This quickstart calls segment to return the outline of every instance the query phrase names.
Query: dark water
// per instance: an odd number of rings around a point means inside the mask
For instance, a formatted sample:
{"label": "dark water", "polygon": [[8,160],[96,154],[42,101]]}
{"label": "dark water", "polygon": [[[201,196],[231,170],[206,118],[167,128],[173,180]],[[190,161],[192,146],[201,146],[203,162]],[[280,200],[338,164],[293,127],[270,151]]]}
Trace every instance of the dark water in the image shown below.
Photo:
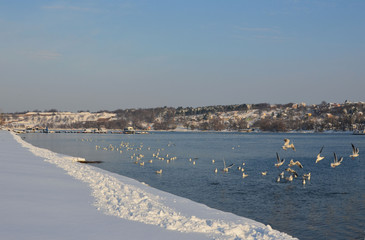
{"label": "dark water", "polygon": [[[341,133],[326,134],[230,133],[153,133],[144,135],[46,134],[27,134],[22,136],[31,144],[57,152],[103,162],[95,166],[142,181],[154,187],[207,205],[211,207],[256,220],[301,239],[365,239],[365,137]],[[276,182],[278,174],[286,169],[291,158],[301,161],[304,168],[292,167],[300,176],[292,182]],[[290,150],[285,151],[281,149],[284,138],[289,138],[295,143],[296,151]],[[344,158],[342,165],[331,169],[330,164],[333,160],[333,151]],[[351,160],[351,143],[360,148],[360,157]],[[315,165],[315,158],[323,144],[324,146],[322,154],[326,158]],[[276,152],[286,160],[283,166],[276,168]],[[222,172],[224,158],[228,164],[235,163],[228,173]],[[132,154],[145,156],[138,162],[145,162],[144,166],[135,163],[136,159],[131,159]],[[302,185],[302,174],[311,172],[311,180]],[[244,167],[247,178],[242,178],[242,172],[237,169],[238,165]],[[159,150],[159,157],[165,157],[164,161],[151,156]],[[169,158],[178,157],[169,163],[165,162],[167,153]],[[154,173],[160,169],[164,169],[161,175]],[[261,175],[262,171],[267,171],[267,176]],[[102,146],[97,151],[95,145]],[[110,151],[110,146],[114,146],[114,151]],[[214,168],[218,168],[218,173],[214,173]],[[133,149],[127,150],[126,144]],[[147,162],[153,158],[153,163]],[[105,146],[109,150],[102,150]]]}

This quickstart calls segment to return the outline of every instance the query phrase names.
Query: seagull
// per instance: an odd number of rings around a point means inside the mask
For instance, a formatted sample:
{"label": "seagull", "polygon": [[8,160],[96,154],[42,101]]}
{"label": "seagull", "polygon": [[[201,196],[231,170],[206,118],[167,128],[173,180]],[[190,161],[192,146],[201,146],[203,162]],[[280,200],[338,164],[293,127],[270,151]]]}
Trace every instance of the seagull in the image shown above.
{"label": "seagull", "polygon": [[320,151],[317,156],[316,162],[314,163],[317,163],[325,158],[319,155],[321,154],[321,153],[324,147],[323,145]]}
{"label": "seagull", "polygon": [[303,176],[302,184],[305,185],[306,183],[305,177]]}
{"label": "seagull", "polygon": [[234,166],[234,164],[230,164],[227,168],[226,165],[224,158],[223,159],[224,166],[223,170],[224,172],[228,172],[228,169]]}
{"label": "seagull", "polygon": [[291,167],[296,165],[297,166],[301,168],[303,168],[302,164],[298,161],[295,161],[294,163],[293,159],[291,159],[289,165],[287,166]]}
{"label": "seagull", "polygon": [[260,173],[264,176],[268,175],[267,174],[267,171],[263,172]]}
{"label": "seagull", "polygon": [[303,179],[307,179],[309,182],[311,178],[311,173],[307,173],[309,174],[303,174]]}
{"label": "seagull", "polygon": [[162,174],[162,169],[158,170],[157,169],[156,174]]}
{"label": "seagull", "polygon": [[281,176],[280,178],[280,174],[277,178],[276,182],[280,182]]}
{"label": "seagull", "polygon": [[288,168],[284,170],[286,170],[286,171],[291,173],[293,177],[294,176],[296,179],[298,176],[298,175],[296,171],[290,168]]}
{"label": "seagull", "polygon": [[249,175],[244,173],[243,173],[242,176],[242,178],[245,178]]}
{"label": "seagull", "polygon": [[281,164],[282,166],[285,161],[285,159],[280,159],[280,158],[277,152],[276,151],[277,159],[277,163],[274,165],[277,167],[281,166]]}
{"label": "seagull", "polygon": [[352,147],[352,155],[349,156],[352,157],[354,160],[354,158],[359,156],[359,149],[357,148],[352,144],[351,143]]}
{"label": "seagull", "polygon": [[343,157],[342,157],[338,160],[336,153],[334,153],[334,162],[330,164],[332,168],[334,168],[340,165],[343,160]]}
{"label": "seagull", "polygon": [[218,171],[218,169],[216,167],[214,171],[216,174]]}
{"label": "seagull", "polygon": [[296,151],[296,150],[293,143],[290,144],[290,140],[286,138],[284,140],[284,145],[282,147],[283,150],[288,150],[286,149],[291,148],[295,151]]}
{"label": "seagull", "polygon": [[285,178],[287,181],[292,182],[293,180],[293,175],[288,176],[290,177]]}

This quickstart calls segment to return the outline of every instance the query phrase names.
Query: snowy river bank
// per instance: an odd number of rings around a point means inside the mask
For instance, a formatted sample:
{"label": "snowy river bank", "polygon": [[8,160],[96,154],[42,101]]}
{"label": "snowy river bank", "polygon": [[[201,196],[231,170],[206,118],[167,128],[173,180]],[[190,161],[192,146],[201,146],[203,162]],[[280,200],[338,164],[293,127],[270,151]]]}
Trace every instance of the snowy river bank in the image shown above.
{"label": "snowy river bank", "polygon": [[98,239],[102,237],[106,239],[255,239],[293,239],[287,235],[255,221],[228,213],[209,208],[204,205],[152,188],[132,179],[118,175],[87,165],[75,162],[72,158],[43,149],[35,147],[25,142],[18,136],[10,132],[0,131],[0,183],[1,198],[0,207],[1,218],[0,229],[0,239]]}

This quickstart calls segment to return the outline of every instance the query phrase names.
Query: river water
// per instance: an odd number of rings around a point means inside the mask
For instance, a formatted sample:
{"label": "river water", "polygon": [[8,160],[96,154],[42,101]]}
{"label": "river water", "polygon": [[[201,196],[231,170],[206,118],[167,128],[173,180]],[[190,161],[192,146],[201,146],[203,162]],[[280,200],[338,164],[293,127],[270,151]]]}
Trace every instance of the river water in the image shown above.
{"label": "river water", "polygon": [[[365,148],[365,136],[353,135],[349,133],[326,133],[322,134],[304,133],[205,133],[154,132],[150,134],[127,135],[123,134],[43,134],[37,133],[21,135],[25,140],[36,146],[49,149],[55,152],[85,158],[90,161],[103,161],[95,166],[109,171],[136,179],[153,187],[202,203],[207,206],[259,221],[301,239],[365,239],[365,158],[362,153]],[[291,167],[300,175],[291,182],[284,179],[291,175],[285,171],[291,159],[302,162],[303,168],[296,166]],[[294,143],[296,150],[282,150],[283,138],[288,138]],[[343,162],[337,168],[331,168],[330,164],[334,158],[334,151],[339,157],[344,156]],[[352,153],[351,142],[360,149],[360,156],[354,159],[348,157]],[[277,153],[286,160],[282,166],[275,167]],[[322,146],[324,159],[316,164],[315,159]],[[311,178],[304,186],[302,175],[311,172]],[[234,164],[227,173],[223,171],[224,162],[228,165]],[[277,182],[278,175],[284,171],[285,177]],[[243,178],[242,167],[248,176]],[[155,173],[162,168],[162,174]],[[267,171],[266,176],[261,174]]]}

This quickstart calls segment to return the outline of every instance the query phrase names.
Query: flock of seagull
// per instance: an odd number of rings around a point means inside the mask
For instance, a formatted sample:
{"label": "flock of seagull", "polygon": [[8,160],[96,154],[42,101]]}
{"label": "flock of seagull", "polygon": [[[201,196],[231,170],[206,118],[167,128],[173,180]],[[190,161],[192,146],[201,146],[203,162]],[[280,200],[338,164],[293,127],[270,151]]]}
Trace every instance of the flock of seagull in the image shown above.
{"label": "flock of seagull", "polygon": [[[288,166],[290,167],[284,170],[290,173],[290,177],[284,177],[285,172],[281,172],[277,178],[276,182],[281,182],[282,179],[284,179],[288,182],[292,182],[294,178],[298,178],[298,173],[294,170],[290,168],[291,167],[296,166],[300,168],[303,168],[303,166],[299,161],[295,161],[291,159]],[[342,157],[338,158],[336,153],[334,151],[334,160],[330,164],[331,167],[334,168],[340,165],[342,162],[344,158]],[[290,139],[285,138],[284,140],[284,144],[282,147],[283,150],[292,149],[296,152],[295,147],[293,143],[290,143]],[[351,142],[352,149],[352,153],[349,157],[353,158],[353,159],[359,156],[359,149],[356,147]],[[302,182],[304,186],[306,184],[306,180],[310,182],[311,174],[310,172],[306,174],[303,174],[302,178]],[[285,161],[285,159],[280,159],[279,155],[276,151],[277,162],[274,166],[279,167],[283,165]],[[318,154],[317,155],[315,163],[317,163],[324,159],[326,157],[322,156],[321,156],[324,146],[322,146]],[[262,175],[266,175],[266,171],[265,174]]]}
{"label": "flock of seagull", "polygon": [[[121,154],[126,151],[135,151],[129,157],[134,160],[134,163],[143,166],[147,163],[153,163],[153,159],[155,159],[169,163],[177,159],[177,156],[172,156],[168,154],[163,154],[164,148],[160,148],[155,150],[152,154],[152,158],[147,161],[142,160],[146,157],[141,153],[137,153],[143,149],[143,142],[138,146],[133,145],[127,142],[122,141],[119,146],[114,146],[110,143],[106,148],[99,145],[94,146],[96,150],[113,151],[119,152]],[[291,182],[295,179],[299,178],[299,174],[293,169],[296,167],[303,169],[303,165],[298,161],[294,161],[292,158],[289,163],[285,169],[280,173],[276,179],[276,182]],[[294,144],[289,138],[285,138],[283,147],[281,148],[285,151],[291,149],[292,151],[296,151]],[[344,158],[342,157],[338,158],[335,152],[334,154],[334,160],[330,164],[331,167],[334,168],[340,165]],[[273,165],[277,168],[279,168],[284,165],[285,159],[279,156],[278,152],[276,152],[276,158],[277,162]],[[234,165],[233,163],[227,166],[224,157],[223,160],[223,168],[220,170],[226,174]],[[311,178],[311,172],[302,174],[301,178],[304,186],[308,180],[309,182]],[[354,159],[359,156],[359,149],[352,144],[352,154],[349,156]],[[324,159],[325,157],[321,155],[324,148],[324,146],[322,146],[316,158],[315,163],[318,163]],[[248,177],[248,175],[245,171],[244,167],[246,163],[242,163],[242,165],[237,167],[238,170],[242,172],[242,178]],[[195,165],[198,158],[189,158],[189,162]],[[162,174],[163,170],[162,169],[154,170],[156,174]],[[262,176],[266,176],[269,171],[260,172]],[[169,142],[167,147],[175,146],[175,144]],[[83,141],[87,141],[92,142],[92,139],[80,139]],[[214,168],[214,173],[218,173],[218,168]],[[151,147],[148,147],[147,150],[152,151]],[[284,176],[286,171],[289,176]],[[215,160],[212,160],[212,164],[215,164]]]}
{"label": "flock of seagull", "polygon": [[[164,148],[160,148],[156,150],[156,151],[152,153],[152,159],[145,161],[141,160],[145,158],[145,155],[137,152],[142,150],[143,148],[143,143],[136,147],[136,146],[131,144],[127,142],[122,141],[119,146],[115,146],[111,144],[108,145],[110,146],[104,147],[97,145],[95,146],[96,150],[100,149],[106,151],[116,151],[122,154],[123,152],[134,151],[134,153],[130,155],[130,158],[135,161],[133,162],[136,164],[144,167],[146,162],[151,164],[153,163],[153,159],[157,159],[162,161],[166,161],[166,163],[170,163],[172,161],[176,160],[177,158],[176,156],[172,156],[168,154],[164,155],[163,156],[162,151],[164,151]],[[163,170],[159,169],[154,171],[157,174],[162,174]],[[151,147],[146,148],[148,151],[152,151]],[[82,141],[90,141],[90,139],[82,139]],[[168,147],[175,145],[171,143],[170,143],[169,142]],[[193,163],[195,166],[195,161]],[[192,161],[191,159],[190,157],[190,161]]]}

